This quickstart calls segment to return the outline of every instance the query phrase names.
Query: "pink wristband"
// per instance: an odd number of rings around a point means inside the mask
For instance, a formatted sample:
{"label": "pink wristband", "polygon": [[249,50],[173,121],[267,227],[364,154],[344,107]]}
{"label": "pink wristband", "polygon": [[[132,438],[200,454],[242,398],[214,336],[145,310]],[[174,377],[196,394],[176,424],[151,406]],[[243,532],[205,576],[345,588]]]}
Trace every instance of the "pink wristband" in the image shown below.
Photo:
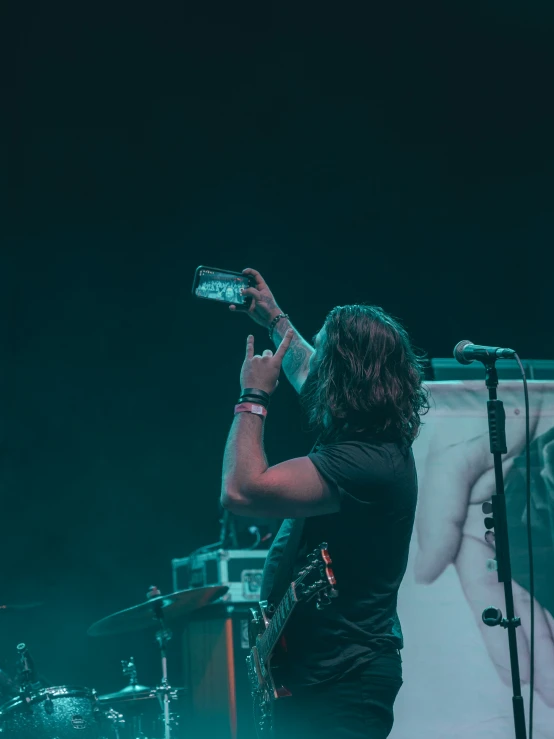
{"label": "pink wristband", "polygon": [[267,414],[267,410],[264,406],[252,403],[245,402],[236,405],[234,411],[235,415],[239,413],[246,412],[251,413],[256,415],[260,415],[265,417]]}

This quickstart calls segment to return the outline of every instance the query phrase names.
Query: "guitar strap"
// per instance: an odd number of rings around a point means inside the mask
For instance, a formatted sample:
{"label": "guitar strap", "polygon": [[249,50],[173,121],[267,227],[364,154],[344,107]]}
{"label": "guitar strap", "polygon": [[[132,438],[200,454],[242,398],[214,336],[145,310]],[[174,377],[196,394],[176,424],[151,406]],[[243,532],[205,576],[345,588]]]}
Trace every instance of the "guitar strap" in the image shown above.
{"label": "guitar strap", "polygon": [[304,529],[305,519],[302,518],[298,519],[293,518],[288,538],[280,557],[273,579],[272,587],[267,599],[269,603],[275,606],[279,603],[291,583],[295,559]]}
{"label": "guitar strap", "polygon": [[[267,601],[274,606],[278,604],[287,590],[293,578],[294,570],[294,565],[304,530],[305,518],[289,519],[291,521],[289,535],[288,539],[284,547],[275,572],[273,578],[273,583]],[[315,443],[310,453],[316,452],[321,444],[321,435]]]}

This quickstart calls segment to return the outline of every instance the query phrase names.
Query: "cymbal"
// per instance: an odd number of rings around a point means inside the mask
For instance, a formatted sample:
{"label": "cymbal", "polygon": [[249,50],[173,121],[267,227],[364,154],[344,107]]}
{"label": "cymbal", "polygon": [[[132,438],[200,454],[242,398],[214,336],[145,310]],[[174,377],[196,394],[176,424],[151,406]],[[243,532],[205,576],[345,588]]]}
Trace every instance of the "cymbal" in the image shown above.
{"label": "cymbal", "polygon": [[[98,696],[98,701],[102,703],[124,703],[157,698],[157,692],[156,688],[150,688],[138,685],[130,685],[120,691],[113,693]],[[179,696],[184,692],[185,688],[171,688],[171,694],[175,696]]]}
{"label": "cymbal", "polygon": [[89,636],[102,636],[113,635],[141,630],[151,627],[160,627],[159,617],[168,620],[187,615],[207,605],[223,595],[228,590],[228,586],[207,586],[180,591],[167,595],[161,595],[106,617],[94,623],[87,631]]}
{"label": "cymbal", "polygon": [[117,692],[103,695],[98,697],[99,702],[123,702],[143,700],[156,697],[154,689],[139,685],[130,685]]}

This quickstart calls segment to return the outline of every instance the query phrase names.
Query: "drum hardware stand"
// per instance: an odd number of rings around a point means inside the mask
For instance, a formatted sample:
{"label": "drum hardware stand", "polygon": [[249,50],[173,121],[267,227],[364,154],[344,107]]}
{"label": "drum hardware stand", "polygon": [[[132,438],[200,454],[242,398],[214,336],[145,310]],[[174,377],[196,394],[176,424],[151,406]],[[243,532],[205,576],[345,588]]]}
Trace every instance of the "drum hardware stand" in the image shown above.
{"label": "drum hardware stand", "polygon": [[[130,657],[129,660],[121,660],[122,670],[124,676],[129,677],[129,686],[134,686],[138,685],[138,674],[135,662],[134,657]],[[132,739],[148,739],[142,730],[141,717],[133,716],[132,719],[132,727],[133,735]],[[124,718],[122,714],[116,714],[114,721],[125,724],[125,720],[122,721],[117,718],[122,719]],[[117,734],[117,729],[115,729],[116,733]]]}
{"label": "drum hardware stand", "polygon": [[[36,679],[36,674],[34,662],[25,643],[21,643],[16,646],[18,657],[17,676],[16,680],[19,687],[20,694],[24,696],[26,701],[29,702],[33,693],[40,688],[40,684]],[[47,712],[52,706],[52,702],[49,696],[45,705]]]}
{"label": "drum hardware stand", "polygon": [[116,711],[112,708],[109,708],[104,714],[105,719],[110,722],[114,735],[114,739],[120,739],[119,726],[125,726],[125,720],[123,714]]}
{"label": "drum hardware stand", "polygon": [[172,636],[171,631],[165,627],[165,622],[160,612],[157,616],[160,628],[156,633],[156,640],[160,649],[162,672],[162,678],[161,685],[154,690],[160,702],[160,706],[163,708],[164,724],[164,739],[171,739],[171,722],[169,704],[171,697],[171,688],[168,681],[167,662],[167,645]]}
{"label": "drum hardware stand", "polygon": [[31,686],[33,673],[34,673],[34,667],[33,662],[25,643],[21,643],[16,646],[19,659],[18,674],[19,681],[22,691]]}
{"label": "drum hardware stand", "polygon": [[124,676],[129,678],[129,685],[134,686],[138,684],[137,673],[137,669],[134,661],[134,657],[130,657],[130,660],[121,660],[122,670]]}
{"label": "drum hardware stand", "polygon": [[[187,615],[223,596],[228,590],[228,586],[214,585],[187,589],[162,596],[157,588],[151,587],[144,602],[104,618],[90,626],[87,632],[89,636],[99,636],[119,634],[137,630],[148,629],[157,626],[156,640],[159,646],[162,668],[162,680],[160,686],[154,690],[149,687],[130,686],[116,693],[99,697],[103,703],[156,697],[163,706],[163,715],[165,731],[165,739],[172,739],[172,726],[178,726],[179,716],[177,710],[172,716],[169,707],[169,701],[177,697],[183,689],[170,687],[167,674],[167,645],[172,636],[166,625],[166,621]],[[132,679],[132,665],[127,664]]]}
{"label": "drum hardware stand", "polygon": [[[173,718],[170,711],[170,700],[176,698],[177,694],[171,687],[168,680],[167,659],[167,646],[172,637],[172,631],[167,628],[163,614],[163,608],[161,602],[157,601],[154,606],[154,615],[159,624],[159,628],[155,636],[160,651],[162,674],[161,684],[154,691],[158,698],[160,705],[163,709],[164,739],[171,739],[172,730],[171,726]],[[162,593],[153,585],[148,592],[147,598],[153,598],[158,596]]]}

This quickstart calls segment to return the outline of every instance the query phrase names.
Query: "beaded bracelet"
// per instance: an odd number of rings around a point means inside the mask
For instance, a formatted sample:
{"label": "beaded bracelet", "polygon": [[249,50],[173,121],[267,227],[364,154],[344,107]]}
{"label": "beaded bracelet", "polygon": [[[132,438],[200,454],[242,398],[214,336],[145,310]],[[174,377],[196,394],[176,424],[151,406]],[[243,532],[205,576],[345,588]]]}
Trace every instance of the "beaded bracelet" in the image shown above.
{"label": "beaded bracelet", "polygon": [[270,340],[273,340],[273,332],[275,328],[275,327],[280,320],[284,318],[289,318],[288,314],[285,314],[281,313],[276,316],[272,320],[268,329],[269,332],[269,336]]}

